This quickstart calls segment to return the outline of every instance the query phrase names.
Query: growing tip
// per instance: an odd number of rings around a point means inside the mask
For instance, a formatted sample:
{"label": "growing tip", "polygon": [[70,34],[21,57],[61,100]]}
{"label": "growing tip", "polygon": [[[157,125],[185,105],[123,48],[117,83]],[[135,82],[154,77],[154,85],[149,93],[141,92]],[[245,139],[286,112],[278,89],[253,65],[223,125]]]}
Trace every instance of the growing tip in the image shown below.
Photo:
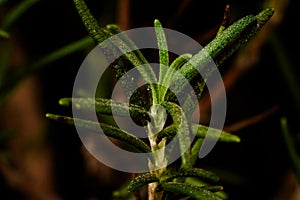
{"label": "growing tip", "polygon": [[225,132],[221,132],[223,133],[221,134],[219,140],[225,142],[233,142],[237,143],[241,142],[240,136],[239,138],[237,135],[236,135]]}
{"label": "growing tip", "polygon": [[275,11],[275,9],[273,8],[265,8],[265,9],[261,11],[261,12],[256,15],[256,19],[258,20],[258,24],[261,25],[265,24],[273,15]]}
{"label": "growing tip", "polygon": [[54,117],[54,115],[49,113],[47,113],[46,112],[45,117],[49,119],[53,119]]}
{"label": "growing tip", "polygon": [[162,27],[162,25],[158,19],[155,19],[154,22],[154,26],[157,27]]}
{"label": "growing tip", "polygon": [[68,123],[72,124],[73,121],[74,120],[69,117],[62,116],[49,113],[47,113],[46,112],[45,117],[50,120],[66,123]]}
{"label": "growing tip", "polygon": [[239,137],[235,135],[234,136],[236,137],[233,138],[233,142],[237,142],[237,143],[241,142],[241,141],[240,137]]}
{"label": "growing tip", "polygon": [[71,99],[69,98],[64,98],[60,99],[58,103],[60,104],[58,105],[65,106],[70,106],[71,104]]}

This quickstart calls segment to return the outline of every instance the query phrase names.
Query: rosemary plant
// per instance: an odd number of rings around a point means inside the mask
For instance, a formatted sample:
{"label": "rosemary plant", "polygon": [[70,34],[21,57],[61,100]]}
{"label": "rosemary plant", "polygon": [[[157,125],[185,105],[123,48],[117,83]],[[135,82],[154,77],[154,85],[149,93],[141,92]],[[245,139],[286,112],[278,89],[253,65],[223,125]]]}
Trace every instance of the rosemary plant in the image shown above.
{"label": "rosemary plant", "polygon": [[[218,200],[223,198],[220,192],[223,188],[217,184],[219,179],[217,175],[209,171],[194,167],[203,141],[206,136],[225,142],[239,142],[240,138],[222,130],[219,138],[216,130],[201,124],[189,123],[190,113],[186,113],[166,86],[175,85],[175,93],[179,93],[187,86],[178,79],[174,78],[175,72],[179,72],[194,88],[198,99],[202,98],[201,94],[205,86],[205,79],[197,79],[199,69],[203,68],[211,57],[218,67],[260,30],[273,14],[274,10],[270,8],[266,8],[256,15],[249,15],[244,17],[227,27],[221,27],[216,37],[211,42],[195,55],[187,54],[180,55],[170,64],[169,59],[167,40],[161,23],[156,19],[154,23],[156,37],[158,42],[160,67],[158,79],[144,56],[139,50],[129,51],[135,45],[126,35],[122,35],[106,46],[108,54],[114,54],[115,50],[123,53],[123,57],[118,59],[112,67],[118,78],[122,77],[132,66],[137,68],[145,82],[149,82],[147,91],[150,98],[150,104],[142,91],[137,91],[131,99],[130,103],[121,103],[111,99],[99,98],[63,98],[58,102],[65,107],[75,105],[82,110],[92,111],[94,104],[97,114],[127,116],[126,110],[130,110],[130,116],[135,120],[146,124],[148,132],[148,142],[143,140],[113,124],[52,114],[46,114],[47,118],[62,122],[71,125],[81,126],[97,133],[100,125],[106,136],[118,139],[130,146],[138,152],[153,152],[149,159],[149,172],[140,174],[129,182],[127,194],[132,194],[148,184],[148,200],[173,199],[207,199]],[[74,0],[76,8],[91,38],[99,45],[108,38],[121,32],[116,25],[107,25],[104,29],[100,27],[83,0]],[[168,164],[168,158],[165,153],[164,148],[169,141],[177,137],[179,147],[181,151],[181,165],[177,168]],[[189,178],[192,177],[198,178],[202,184],[194,184]],[[195,108],[193,103],[186,101],[185,107]],[[191,143],[189,135],[195,135],[192,145],[186,146]],[[130,83],[124,82],[122,86],[126,88]],[[113,114],[112,109],[118,111]],[[207,135],[209,129],[211,134]],[[166,118],[170,119],[167,123]],[[146,67],[139,68],[142,65]]]}

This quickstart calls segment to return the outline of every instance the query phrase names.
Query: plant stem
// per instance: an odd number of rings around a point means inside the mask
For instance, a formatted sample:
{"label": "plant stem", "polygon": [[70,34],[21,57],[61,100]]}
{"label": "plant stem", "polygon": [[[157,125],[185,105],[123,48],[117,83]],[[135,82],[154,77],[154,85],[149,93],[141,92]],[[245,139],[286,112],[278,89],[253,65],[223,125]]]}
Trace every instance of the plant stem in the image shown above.
{"label": "plant stem", "polygon": [[[160,177],[162,173],[164,173],[167,167],[167,161],[165,157],[165,149],[166,139],[163,139],[157,143],[157,133],[159,132],[163,129],[166,119],[166,114],[165,110],[161,105],[155,104],[151,107],[150,113],[152,118],[151,119],[151,123],[148,123],[148,137],[150,142],[151,150],[153,154],[154,159],[154,163],[149,162],[149,168],[151,172],[152,173],[156,174],[157,177]],[[148,199],[151,200],[160,200],[162,197],[162,192],[156,192],[157,182],[153,182],[155,183],[150,183],[148,186]]]}
{"label": "plant stem", "polygon": [[148,200],[161,200],[162,198],[163,192],[157,192],[156,189],[158,183],[156,182],[152,183],[151,182],[148,186]]}

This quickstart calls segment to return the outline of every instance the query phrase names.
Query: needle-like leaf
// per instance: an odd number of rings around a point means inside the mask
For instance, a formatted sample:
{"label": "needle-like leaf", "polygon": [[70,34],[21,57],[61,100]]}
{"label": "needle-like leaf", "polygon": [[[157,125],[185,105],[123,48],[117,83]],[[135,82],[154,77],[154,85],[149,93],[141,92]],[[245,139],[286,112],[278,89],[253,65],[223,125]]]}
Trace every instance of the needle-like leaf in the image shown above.
{"label": "needle-like leaf", "polygon": [[166,89],[166,87],[162,85],[162,83],[166,77],[166,73],[169,66],[169,60],[168,47],[166,38],[163,27],[159,20],[155,19],[157,20],[154,20],[154,24],[157,41],[159,52],[159,61],[160,65],[159,78],[159,88],[160,93],[159,95],[160,100],[158,101],[162,102],[164,97],[164,93]]}
{"label": "needle-like leaf", "polygon": [[181,183],[170,182],[168,183],[162,183],[158,186],[163,190],[169,192],[175,193],[179,193],[187,196],[197,200],[222,200],[222,198],[216,195],[212,192],[201,187],[190,185],[191,184]]}
{"label": "needle-like leaf", "polygon": [[132,104],[124,103],[117,102],[111,99],[97,98],[96,99],[90,98],[63,98],[59,100],[59,104],[65,106],[69,106],[73,105],[74,108],[78,110],[86,111],[87,112],[91,112],[96,111],[96,113],[104,114],[108,115],[125,116],[130,116],[136,119],[137,118],[142,118],[149,121],[150,120],[149,116],[149,112],[144,108],[140,106]]}
{"label": "needle-like leaf", "polygon": [[199,178],[204,181],[211,182],[209,183],[214,183],[219,181],[219,177],[215,174],[209,171],[207,171],[203,169],[198,168],[188,169],[181,168],[179,169],[169,169],[162,175],[161,180],[162,181],[170,181],[176,178],[189,177],[195,177]]}
{"label": "needle-like leaf", "polygon": [[153,104],[158,104],[159,98],[159,94],[158,89],[155,83],[157,83],[157,79],[155,74],[152,68],[149,63],[142,60],[135,54],[134,49],[126,44],[120,37],[111,37],[113,34],[106,29],[100,28],[97,22],[90,12],[87,6],[83,0],[73,0],[80,16],[81,16],[83,22],[89,34],[94,40],[98,44],[103,44],[101,43],[110,37],[110,39],[107,45],[113,44],[113,48],[117,48],[125,58],[133,64],[137,68],[145,82],[149,84],[151,88]]}
{"label": "needle-like leaf", "polygon": [[134,192],[140,188],[141,187],[150,183],[154,182],[158,182],[159,180],[156,176],[155,174],[151,173],[147,173],[140,175],[136,177],[132,180],[130,182],[128,185],[128,191],[130,192]]}
{"label": "needle-like leaf", "polygon": [[185,114],[181,108],[181,107],[174,103],[170,102],[163,102],[163,105],[170,114],[172,118],[173,122],[173,123],[177,129],[176,133],[177,133],[179,145],[182,155],[181,154],[182,166],[184,168],[191,168],[190,161],[190,147],[191,141],[189,127]]}
{"label": "needle-like leaf", "polygon": [[[227,28],[213,40],[200,51],[195,55],[185,64],[180,68],[180,72],[186,79],[190,81],[196,77],[201,70],[201,75],[205,81],[216,68],[212,68],[212,60],[218,67],[235,52],[259,31],[268,20],[274,14],[274,9],[270,8],[266,8],[257,15],[256,16],[250,15],[246,16],[235,22]],[[179,91],[186,86],[179,80],[173,80],[178,87],[174,90],[179,92]]]}
{"label": "needle-like leaf", "polygon": [[[238,136],[234,135],[222,130],[220,135],[219,132],[220,130],[209,127],[203,125],[197,124],[192,124],[191,129],[194,134],[196,134],[197,137],[201,137],[202,138],[207,137],[213,139],[217,139],[222,142],[240,142],[240,138]],[[211,134],[207,135],[208,130],[210,130],[209,133]]]}
{"label": "needle-like leaf", "polygon": [[46,116],[49,120],[50,119],[70,125],[74,126],[76,122],[76,126],[83,128],[85,128],[96,133],[104,133],[109,137],[111,137],[119,140],[128,144],[145,153],[151,152],[151,150],[149,146],[140,139],[133,135],[116,127],[102,123],[95,122],[87,120],[73,118],[65,116],[56,115],[48,113],[47,112]]}

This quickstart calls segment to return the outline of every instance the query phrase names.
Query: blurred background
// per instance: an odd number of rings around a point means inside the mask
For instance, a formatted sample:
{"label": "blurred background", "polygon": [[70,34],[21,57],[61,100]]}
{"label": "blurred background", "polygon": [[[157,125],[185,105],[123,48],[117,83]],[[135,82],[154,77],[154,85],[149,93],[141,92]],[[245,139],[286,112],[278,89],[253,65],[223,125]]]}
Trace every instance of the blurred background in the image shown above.
{"label": "blurred background", "polygon": [[[197,166],[216,172],[220,177],[222,185],[230,200],[251,199],[300,200],[299,177],[297,159],[291,152],[299,152],[300,136],[299,120],[300,116],[300,70],[297,63],[299,40],[298,20],[299,16],[299,2],[295,0],[209,1],[183,0],[162,1],[120,0],[85,0],[101,27],[113,23],[117,24],[124,30],[153,25],[154,19],[159,19],[164,27],[179,31],[195,39],[203,46],[214,38],[222,21],[225,5],[230,4],[230,23],[249,14],[256,14],[264,8],[269,7],[275,8],[275,14],[262,30],[220,68],[227,91],[227,116],[224,130],[237,135],[241,138],[241,142],[236,144],[218,143],[209,155],[198,162]],[[111,194],[130,178],[130,174],[113,170],[103,165],[92,157],[82,146],[74,127],[64,125],[50,121],[45,118],[45,113],[56,113],[62,115],[71,115],[70,109],[62,107],[57,103],[60,98],[72,96],[73,83],[80,64],[94,45],[89,43],[79,50],[49,63],[29,73],[21,74],[34,63],[44,56],[68,44],[86,37],[87,33],[77,13],[72,1],[44,0],[36,1],[0,0],[0,118],[0,199],[54,200],[59,199],[66,200],[70,199],[105,200],[112,199]],[[283,117],[287,119],[291,141],[287,143],[280,122]],[[28,7],[17,19],[11,14],[22,3]],[[204,111],[209,108],[209,99],[205,95],[200,103]]]}

